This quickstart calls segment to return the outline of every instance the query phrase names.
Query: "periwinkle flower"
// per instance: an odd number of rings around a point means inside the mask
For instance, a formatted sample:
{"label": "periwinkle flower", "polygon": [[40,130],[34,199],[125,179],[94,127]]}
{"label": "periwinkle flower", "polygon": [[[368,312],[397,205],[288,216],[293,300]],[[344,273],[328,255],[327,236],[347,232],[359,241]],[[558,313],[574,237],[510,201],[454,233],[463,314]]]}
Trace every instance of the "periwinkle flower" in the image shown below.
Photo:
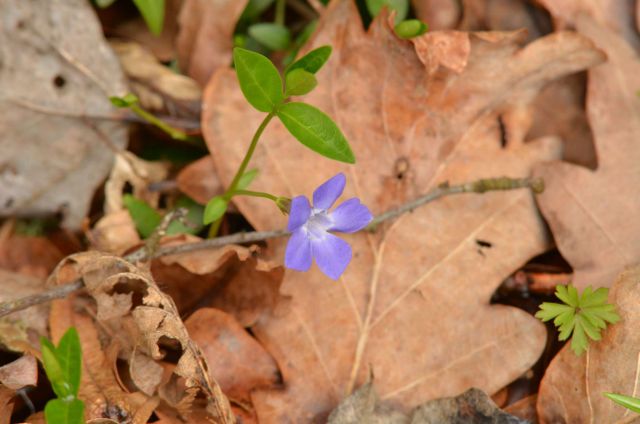
{"label": "periwinkle flower", "polygon": [[345,270],[352,257],[351,245],[329,232],[353,233],[366,227],[372,219],[372,215],[367,207],[361,203],[358,198],[352,198],[343,202],[332,211],[329,210],[344,190],[346,179],[344,174],[339,173],[318,187],[313,194],[313,207],[305,196],[299,196],[292,199],[288,225],[288,229],[292,234],[286,249],[285,260],[285,267],[303,272],[309,270],[314,259],[322,272],[332,279],[337,280]]}

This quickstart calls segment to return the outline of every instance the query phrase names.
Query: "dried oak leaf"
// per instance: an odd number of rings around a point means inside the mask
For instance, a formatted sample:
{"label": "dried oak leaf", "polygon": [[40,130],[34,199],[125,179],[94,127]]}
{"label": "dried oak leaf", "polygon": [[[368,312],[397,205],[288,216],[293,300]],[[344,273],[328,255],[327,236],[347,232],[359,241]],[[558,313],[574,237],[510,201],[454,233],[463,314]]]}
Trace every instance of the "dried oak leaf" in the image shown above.
{"label": "dried oak leaf", "polygon": [[209,420],[221,423],[231,423],[235,422],[227,400],[216,382],[209,377],[207,364],[197,345],[191,341],[172,299],[161,291],[148,273],[118,257],[94,252],[88,252],[69,256],[60,264],[51,279],[56,282],[60,279],[59,275],[68,279],[70,273],[75,273],[83,279],[86,288],[97,304],[96,319],[106,326],[111,325],[120,330],[117,334],[122,338],[129,336],[129,343],[157,361],[162,360],[170,352],[174,353],[177,360],[170,382],[165,385],[179,385],[179,390],[174,387],[164,389],[177,393],[175,406],[185,416],[191,415],[192,404],[198,397],[206,399],[206,414]]}
{"label": "dried oak leaf", "polygon": [[640,206],[640,163],[637,159],[640,155],[640,104],[635,93],[640,89],[640,63],[635,52],[623,39],[584,15],[576,21],[577,30],[590,38],[607,53],[608,62],[589,70],[587,110],[596,145],[598,166],[595,171],[567,163],[557,162],[542,165],[536,169],[536,174],[545,180],[546,190],[537,200],[551,228],[560,251],[574,269],[574,284],[581,289],[589,285],[596,287],[609,285],[624,268],[640,261],[640,224],[636,216]]}
{"label": "dried oak leaf", "polygon": [[[578,357],[566,346],[553,360],[549,366],[541,383],[537,406],[538,416],[541,423],[599,423],[632,422],[633,413],[606,398],[602,393],[611,392],[634,396],[638,395],[638,372],[640,364],[640,335],[637,330],[640,323],[640,266],[624,271],[613,283],[610,293],[610,301],[616,304],[618,312],[622,318],[621,322],[604,330],[602,340],[591,344],[586,354]],[[619,421],[625,418],[630,421]]]}
{"label": "dried oak leaf", "polygon": [[179,33],[176,39],[180,69],[203,86],[207,84],[208,80],[218,67],[227,67],[231,62],[231,53],[233,46],[233,33],[239,17],[249,0],[184,0],[179,17]]}
{"label": "dried oak leaf", "polygon": [[214,162],[211,156],[206,156],[190,164],[181,170],[176,179],[179,189],[197,202],[204,205],[213,197],[223,193],[223,187],[220,182],[217,174]]}
{"label": "dried oak leaf", "polygon": [[192,340],[202,347],[202,352],[209,365],[210,376],[218,381],[223,391],[235,401],[250,402],[250,394],[253,389],[273,387],[278,381],[278,369],[274,360],[254,338],[249,335],[233,316],[222,311],[211,308],[202,308],[197,311],[184,322]]}
{"label": "dried oak leaf", "polygon": [[1,367],[0,368],[0,383],[6,387],[13,390],[17,390],[30,385],[33,386],[37,385],[38,375],[37,359],[34,356],[27,354]]}
{"label": "dried oak leaf", "polygon": [[0,138],[0,215],[64,213],[64,227],[78,229],[87,212],[94,191],[108,173],[113,161],[113,150],[124,147],[127,140],[126,125],[106,118],[112,117],[113,111],[108,95],[121,95],[126,89],[123,75],[117,59],[104,40],[101,29],[90,4],[83,0],[56,0],[43,2],[36,0],[8,0],[0,2],[0,43],[3,47],[0,53],[0,128],[5,129]]}
{"label": "dried oak leaf", "polygon": [[[550,246],[530,192],[524,191],[447,198],[397,219],[374,234],[356,234],[347,237],[354,250],[353,261],[339,282],[330,282],[315,269],[307,273],[287,273],[280,292],[292,298],[285,308],[259,320],[252,331],[279,363],[286,390],[259,392],[252,397],[261,422],[295,422],[325,419],[342,397],[364,382],[371,366],[378,377],[376,387],[384,401],[406,410],[435,397],[454,395],[474,385],[491,394],[526,371],[536,360],[544,345],[545,329],[529,315],[515,308],[488,305],[492,293],[504,278],[536,254]],[[572,32],[551,35],[520,49],[521,33],[451,34],[452,51],[468,50],[459,74],[442,66],[422,65],[411,43],[397,39],[381,17],[365,32],[360,25],[357,10],[351,1],[332,1],[309,48],[331,43],[335,53],[318,75],[319,87],[305,99],[335,117],[357,155],[355,167],[321,159],[300,145],[277,123],[267,129],[251,163],[262,171],[253,188],[287,196],[311,193],[322,181],[342,170],[349,177],[345,197],[357,196],[377,214],[412,199],[446,180],[454,183],[497,175],[527,176],[533,164],[560,156],[559,142],[550,138],[523,145],[512,119],[502,148],[498,116],[514,98],[531,99],[546,82],[603,61],[602,55],[588,40]],[[263,117],[245,103],[232,70],[218,70],[205,91],[204,133],[223,183],[228,184],[247,146],[235,140],[248,140]],[[284,218],[255,199],[237,198],[236,205],[258,230],[284,227]],[[492,248],[480,250],[479,240],[491,242]],[[440,32],[423,36],[427,41],[433,37],[445,37]]]}

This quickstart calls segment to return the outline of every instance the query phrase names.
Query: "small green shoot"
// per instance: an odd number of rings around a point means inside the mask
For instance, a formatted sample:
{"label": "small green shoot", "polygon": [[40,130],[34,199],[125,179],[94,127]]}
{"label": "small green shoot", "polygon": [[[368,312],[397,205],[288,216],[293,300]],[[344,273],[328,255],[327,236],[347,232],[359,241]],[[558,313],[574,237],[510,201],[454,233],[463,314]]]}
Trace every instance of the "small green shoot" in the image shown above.
{"label": "small green shoot", "polygon": [[269,49],[277,51],[286,50],[289,46],[291,42],[291,34],[288,28],[283,25],[275,23],[257,23],[249,27],[248,30],[249,35],[257,41]]}
{"label": "small green shoot", "polygon": [[395,31],[398,37],[405,39],[410,39],[425,34],[428,30],[428,25],[421,21],[417,19],[412,19],[410,20],[406,20],[401,22],[395,26]]}
{"label": "small green shoot", "polygon": [[630,396],[613,393],[603,393],[606,397],[610,399],[616,403],[636,413],[640,414],[640,399]]}
{"label": "small green shoot", "polygon": [[42,363],[48,379],[57,398],[49,401],[45,407],[45,419],[48,424],[84,424],[84,403],[77,398],[79,392],[81,377],[82,357],[80,341],[76,329],[71,327],[64,334],[57,347],[46,338],[41,338]]}
{"label": "small green shoot", "polygon": [[379,14],[383,7],[387,7],[391,11],[396,11],[395,20],[395,24],[397,24],[404,20],[408,14],[409,10],[409,0],[366,0],[366,5],[371,17],[375,17]]}
{"label": "small green shoot", "polygon": [[544,302],[535,316],[545,322],[554,319],[554,325],[560,330],[559,340],[566,340],[573,334],[571,348],[578,357],[588,348],[589,338],[596,341],[601,339],[601,331],[606,328],[607,323],[613,324],[619,321],[620,317],[615,310],[615,305],[607,303],[608,288],[599,288],[594,291],[591,287],[587,287],[580,297],[576,288],[572,285],[566,286],[558,285],[556,289],[556,295],[563,303],[556,303]]}
{"label": "small green shoot", "polygon": [[[133,0],[133,1],[143,18],[148,28],[154,35],[159,36],[162,31],[164,19],[165,7],[165,0]],[[101,8],[106,8],[112,5],[116,0],[94,0],[94,3]]]}

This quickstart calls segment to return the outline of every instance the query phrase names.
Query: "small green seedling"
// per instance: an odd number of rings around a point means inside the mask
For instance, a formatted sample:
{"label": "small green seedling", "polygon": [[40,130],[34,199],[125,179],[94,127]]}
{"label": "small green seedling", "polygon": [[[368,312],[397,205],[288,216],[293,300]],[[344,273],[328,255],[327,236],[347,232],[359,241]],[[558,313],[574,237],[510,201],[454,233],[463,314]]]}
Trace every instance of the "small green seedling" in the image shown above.
{"label": "small green seedling", "polygon": [[544,302],[535,316],[545,322],[554,319],[554,325],[560,330],[559,340],[566,340],[573,334],[571,347],[575,354],[579,356],[587,349],[589,341],[587,336],[596,342],[601,339],[601,331],[606,328],[607,323],[613,324],[619,321],[620,317],[615,310],[615,305],[607,303],[608,288],[599,288],[594,291],[591,287],[587,287],[580,297],[576,288],[572,285],[566,286],[558,285],[555,294],[563,303],[556,303]]}
{"label": "small green seedling", "polygon": [[633,397],[619,394],[611,393],[604,393],[605,396],[613,401],[618,404],[636,413],[640,414],[640,399]]}
{"label": "small green seedling", "polygon": [[78,334],[75,328],[71,327],[66,332],[61,339],[57,347],[45,337],[41,338],[42,363],[53,390],[57,398],[49,401],[45,407],[45,419],[48,424],[84,424],[84,403],[77,398],[80,386],[82,361],[81,345]]}

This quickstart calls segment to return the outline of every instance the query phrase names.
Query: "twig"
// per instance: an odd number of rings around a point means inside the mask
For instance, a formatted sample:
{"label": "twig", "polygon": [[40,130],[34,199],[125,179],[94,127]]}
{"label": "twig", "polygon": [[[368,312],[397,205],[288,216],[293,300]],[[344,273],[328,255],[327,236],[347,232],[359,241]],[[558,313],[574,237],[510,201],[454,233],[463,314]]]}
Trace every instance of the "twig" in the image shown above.
{"label": "twig", "polygon": [[[465,193],[483,193],[490,191],[509,190],[523,188],[530,188],[537,193],[541,193],[544,187],[542,179],[515,179],[504,177],[501,178],[483,179],[464,184],[451,186],[447,184],[442,184],[425,195],[394,209],[377,216],[371,222],[367,229],[373,230],[383,222],[397,217],[444,196]],[[148,249],[148,244],[125,256],[124,259],[131,262],[137,262],[170,255],[220,247],[231,244],[238,244],[256,242],[285,236],[289,234],[286,230],[238,233],[226,236],[203,240],[199,242],[170,246],[158,247],[154,249]],[[85,287],[80,279],[73,282],[58,286],[45,292],[10,301],[0,303],[0,317],[43,303],[66,296]],[[164,219],[169,223],[174,217],[168,217]],[[160,225],[158,235],[163,231]]]}

